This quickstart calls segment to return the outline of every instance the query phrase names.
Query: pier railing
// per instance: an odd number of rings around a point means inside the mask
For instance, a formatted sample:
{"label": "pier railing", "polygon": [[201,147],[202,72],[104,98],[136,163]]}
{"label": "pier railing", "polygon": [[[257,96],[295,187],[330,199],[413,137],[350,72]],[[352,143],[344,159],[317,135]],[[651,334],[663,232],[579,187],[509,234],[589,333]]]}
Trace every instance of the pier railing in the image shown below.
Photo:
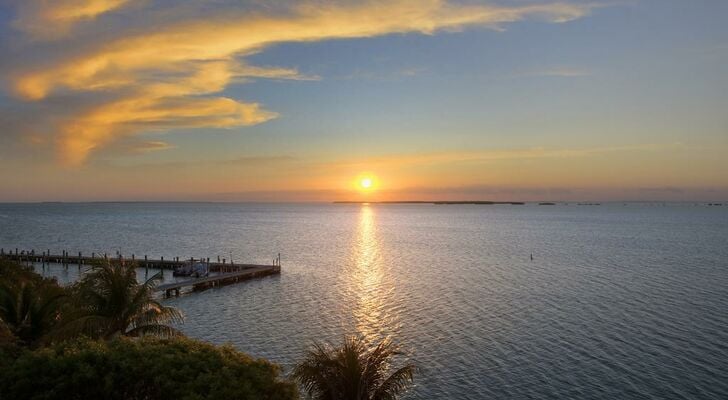
{"label": "pier railing", "polygon": [[60,264],[67,268],[70,264],[80,267],[84,265],[93,265],[104,260],[121,260],[134,263],[139,267],[149,269],[171,270],[186,265],[191,262],[202,262],[207,264],[210,272],[234,272],[252,267],[271,266],[280,266],[280,253],[272,259],[272,263],[268,265],[245,263],[236,263],[223,257],[212,258],[188,258],[174,257],[165,259],[164,255],[157,259],[151,258],[146,254],[140,257],[134,254],[129,257],[117,252],[111,256],[106,253],[92,253],[85,255],[81,252],[73,253],[63,249],[60,253],[52,254],[50,249],[38,252],[34,249],[28,250],[15,249],[7,251],[0,247],[0,256],[21,263]]}

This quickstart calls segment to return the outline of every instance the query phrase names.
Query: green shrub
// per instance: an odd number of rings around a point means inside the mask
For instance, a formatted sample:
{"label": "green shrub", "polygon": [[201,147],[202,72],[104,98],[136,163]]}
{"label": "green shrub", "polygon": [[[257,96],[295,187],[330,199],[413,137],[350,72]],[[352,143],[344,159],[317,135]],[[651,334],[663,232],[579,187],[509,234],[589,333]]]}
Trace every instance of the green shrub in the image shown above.
{"label": "green shrub", "polygon": [[28,267],[0,258],[0,344],[12,341],[22,345],[34,347],[41,344],[49,333],[59,325],[63,308],[67,305],[68,295],[67,290],[59,286],[54,279],[44,278],[33,271]]}
{"label": "green shrub", "polygon": [[164,339],[147,338],[137,339],[119,338],[108,342],[80,339],[32,351],[26,350],[16,358],[4,357],[0,354],[0,399],[101,399],[105,400],[160,399],[192,400],[197,399],[298,399],[298,393],[294,384],[279,378],[279,367],[265,360],[252,358],[228,346],[219,347],[184,338]]}

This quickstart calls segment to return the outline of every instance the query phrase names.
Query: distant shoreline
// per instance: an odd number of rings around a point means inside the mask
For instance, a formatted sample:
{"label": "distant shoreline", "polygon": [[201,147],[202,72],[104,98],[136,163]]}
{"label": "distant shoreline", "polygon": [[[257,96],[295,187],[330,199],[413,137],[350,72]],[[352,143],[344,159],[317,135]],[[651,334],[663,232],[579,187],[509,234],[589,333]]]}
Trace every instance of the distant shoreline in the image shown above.
{"label": "distant shoreline", "polygon": [[575,201],[571,202],[567,201],[553,202],[531,202],[509,201],[333,201],[332,204],[417,204],[440,205],[520,205],[533,204],[543,206],[566,205],[591,206],[600,206],[603,204],[659,204],[663,205],[670,204],[687,204],[711,206],[719,206],[728,205],[728,202],[691,202],[687,201],[679,202],[653,201],[618,201],[596,202],[579,202]]}
{"label": "distant shoreline", "polygon": [[424,204],[447,205],[496,205],[500,204],[513,205],[525,205],[525,202],[497,201],[334,201],[333,204],[362,204],[366,203],[381,204]]}

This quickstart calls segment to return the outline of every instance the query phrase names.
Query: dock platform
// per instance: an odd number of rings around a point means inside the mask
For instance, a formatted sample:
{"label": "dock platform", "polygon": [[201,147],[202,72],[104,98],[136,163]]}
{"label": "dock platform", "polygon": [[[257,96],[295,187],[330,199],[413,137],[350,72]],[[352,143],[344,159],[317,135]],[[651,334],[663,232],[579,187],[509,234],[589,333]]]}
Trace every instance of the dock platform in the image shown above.
{"label": "dock platform", "polygon": [[235,283],[246,280],[280,273],[280,265],[251,265],[243,268],[236,272],[221,273],[217,275],[178,282],[163,284],[155,287],[155,291],[160,292],[164,292],[165,297],[171,297],[172,295],[179,296],[181,288],[191,287],[193,291],[202,290],[209,288]]}

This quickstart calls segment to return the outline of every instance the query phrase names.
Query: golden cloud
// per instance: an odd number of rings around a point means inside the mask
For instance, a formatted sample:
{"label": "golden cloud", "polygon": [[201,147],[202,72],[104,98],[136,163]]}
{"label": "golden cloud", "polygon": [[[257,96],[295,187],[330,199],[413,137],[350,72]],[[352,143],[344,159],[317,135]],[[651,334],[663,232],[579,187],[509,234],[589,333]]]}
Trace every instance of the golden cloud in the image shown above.
{"label": "golden cloud", "polygon": [[89,20],[120,7],[129,2],[129,0],[22,0],[18,6],[18,15],[13,24],[16,28],[29,34],[38,39],[49,39],[67,34],[75,23],[85,20]]}
{"label": "golden cloud", "polygon": [[[393,0],[337,5],[314,3],[295,6],[285,14],[273,15],[227,10],[223,13],[163,24],[138,32],[120,33],[116,39],[95,43],[85,43],[73,54],[35,68],[29,68],[16,75],[13,84],[16,93],[26,100],[39,101],[56,92],[109,94],[114,99],[84,110],[61,127],[58,142],[63,161],[70,164],[82,164],[91,152],[120,137],[137,134],[151,130],[167,130],[176,128],[227,127],[257,124],[274,118],[278,114],[266,110],[256,103],[245,103],[229,98],[213,96],[232,83],[251,78],[314,79],[291,69],[247,66],[243,58],[276,43],[314,41],[341,38],[359,38],[398,33],[415,32],[431,34],[440,30],[456,30],[475,25],[498,29],[505,23],[534,18],[555,22],[569,21],[587,14],[593,5],[558,3],[511,6],[451,4],[443,0]],[[35,19],[74,20],[95,16],[122,6],[126,1],[81,2],[62,1],[69,8],[58,7],[53,17],[43,16]],[[72,13],[70,4],[89,4]]]}

